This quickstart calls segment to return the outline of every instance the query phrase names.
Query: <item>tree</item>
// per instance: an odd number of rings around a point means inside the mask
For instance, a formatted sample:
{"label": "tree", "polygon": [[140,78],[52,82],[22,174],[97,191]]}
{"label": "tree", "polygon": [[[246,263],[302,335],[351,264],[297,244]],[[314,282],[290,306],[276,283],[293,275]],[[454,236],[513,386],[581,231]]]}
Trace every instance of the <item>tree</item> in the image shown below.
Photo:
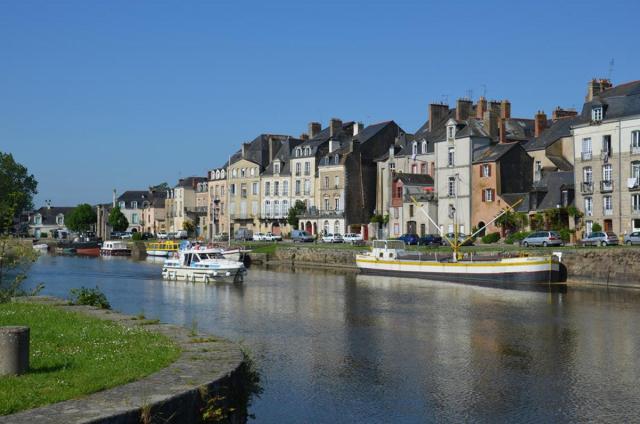
{"label": "tree", "polygon": [[33,208],[33,197],[37,192],[37,182],[34,176],[29,174],[27,168],[16,162],[11,154],[0,152],[0,233],[6,233],[9,228],[13,226],[14,222],[20,215],[22,211]]}
{"label": "tree", "polygon": [[[12,297],[28,294],[22,288],[22,284],[26,277],[26,272],[31,263],[37,258],[37,254],[30,244],[24,243],[17,239],[5,235],[0,237],[0,303],[9,302]],[[41,289],[43,285],[40,285],[32,292],[35,293]]]}
{"label": "tree", "polygon": [[195,227],[194,223],[188,220],[185,220],[183,223],[183,230],[186,230],[189,236],[191,236],[193,235],[195,231]]}
{"label": "tree", "polygon": [[592,225],[592,232],[600,232],[602,231],[602,227],[599,223],[595,222]]}
{"label": "tree", "polygon": [[91,226],[97,222],[96,214],[92,207],[88,204],[84,203],[85,204],[80,204],[75,208],[74,208],[66,219],[66,226],[71,230],[77,232],[85,232],[91,229]]}
{"label": "tree", "polygon": [[166,191],[170,188],[167,182],[163,182],[154,186],[150,186],[149,189],[151,191]]}
{"label": "tree", "polygon": [[108,222],[114,231],[124,231],[129,227],[129,223],[125,215],[121,212],[120,208],[116,206],[116,207],[112,209],[109,215]]}
{"label": "tree", "polygon": [[299,216],[306,212],[306,207],[304,203],[300,200],[296,200],[294,206],[289,209],[287,219],[288,224],[293,228],[297,228],[299,220]]}

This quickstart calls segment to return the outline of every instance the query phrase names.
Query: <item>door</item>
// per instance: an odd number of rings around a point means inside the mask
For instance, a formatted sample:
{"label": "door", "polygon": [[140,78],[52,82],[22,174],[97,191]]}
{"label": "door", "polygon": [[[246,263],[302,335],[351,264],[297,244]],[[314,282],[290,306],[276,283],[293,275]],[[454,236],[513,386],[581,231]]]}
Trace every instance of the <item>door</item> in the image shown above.
{"label": "door", "polygon": [[409,234],[417,234],[417,226],[416,221],[407,221],[407,227],[406,225],[407,231],[405,231]]}
{"label": "door", "polygon": [[611,219],[607,219],[605,220],[604,221],[604,231],[607,232],[612,232],[613,230],[613,226],[612,221]]}

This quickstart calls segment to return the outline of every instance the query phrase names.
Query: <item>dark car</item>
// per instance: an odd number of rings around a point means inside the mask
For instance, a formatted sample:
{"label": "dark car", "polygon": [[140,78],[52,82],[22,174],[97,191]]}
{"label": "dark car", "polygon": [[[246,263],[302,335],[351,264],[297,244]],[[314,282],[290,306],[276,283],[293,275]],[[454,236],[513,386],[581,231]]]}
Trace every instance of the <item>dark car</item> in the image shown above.
{"label": "dark car", "polygon": [[406,233],[408,234],[404,234],[399,237],[398,236],[398,240],[402,240],[407,245],[417,245],[418,243],[419,237],[415,234],[410,234]]}
{"label": "dark car", "polygon": [[419,238],[418,243],[418,245],[425,246],[438,246],[442,244],[442,237],[438,235],[428,234]]}

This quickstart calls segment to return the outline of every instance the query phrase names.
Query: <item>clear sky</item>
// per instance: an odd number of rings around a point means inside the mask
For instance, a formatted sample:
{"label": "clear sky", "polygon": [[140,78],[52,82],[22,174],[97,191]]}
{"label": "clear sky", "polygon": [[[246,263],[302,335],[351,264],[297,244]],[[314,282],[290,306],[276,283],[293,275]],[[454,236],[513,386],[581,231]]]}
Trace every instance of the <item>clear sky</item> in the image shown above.
{"label": "clear sky", "polygon": [[165,181],[173,185],[180,176],[205,175],[207,170],[221,165],[232,151],[261,133],[301,134],[312,120],[326,124],[331,117],[372,123],[393,119],[408,132],[413,132],[426,120],[428,103],[446,100],[451,104],[471,91],[474,100],[485,92],[488,99],[510,99],[514,117],[532,117],[538,108],[550,113],[556,105],[581,108],[588,79],[608,76],[611,58],[615,59],[612,77],[615,84],[640,78],[639,31],[640,1],[432,1],[428,0],[258,1],[56,1],[0,0],[0,151],[10,152],[34,174],[40,183],[36,207],[49,198],[58,206],[110,201],[112,190],[141,189]]}

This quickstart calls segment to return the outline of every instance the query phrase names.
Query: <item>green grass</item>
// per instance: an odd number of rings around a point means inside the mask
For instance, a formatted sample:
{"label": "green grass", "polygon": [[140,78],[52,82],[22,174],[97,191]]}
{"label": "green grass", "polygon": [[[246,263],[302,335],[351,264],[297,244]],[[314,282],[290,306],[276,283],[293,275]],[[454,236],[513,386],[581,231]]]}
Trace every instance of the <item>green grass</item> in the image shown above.
{"label": "green grass", "polygon": [[0,325],[25,325],[30,327],[30,372],[21,376],[0,377],[0,416],[11,413],[73,398],[137,380],[167,366],[177,358],[180,352],[178,346],[164,336],[138,328],[127,328],[118,324],[59,309],[52,306],[23,303],[0,304]]}

